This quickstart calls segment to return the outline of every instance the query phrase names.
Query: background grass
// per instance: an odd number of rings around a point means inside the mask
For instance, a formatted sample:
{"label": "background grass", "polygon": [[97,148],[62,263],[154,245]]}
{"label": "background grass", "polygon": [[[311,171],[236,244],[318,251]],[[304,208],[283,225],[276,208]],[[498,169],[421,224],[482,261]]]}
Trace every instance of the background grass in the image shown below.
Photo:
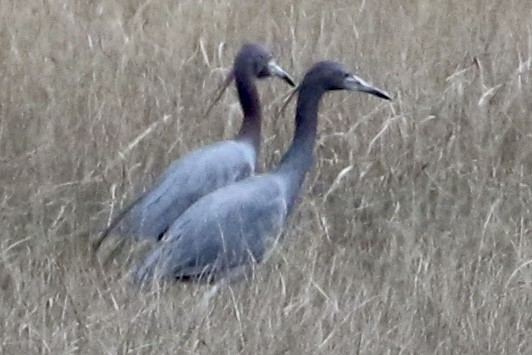
{"label": "background grass", "polygon": [[[532,1],[322,1],[304,0],[263,2],[238,0],[68,1],[0,1],[0,352],[7,354],[187,353],[486,354],[532,354],[532,73]],[[127,254],[105,267],[91,259],[90,244],[117,208],[143,190],[174,159],[196,147],[234,134],[242,120],[233,88],[206,119],[202,115],[241,43],[258,40],[279,46],[279,64],[300,79],[309,64],[321,59],[337,59],[395,97],[391,104],[361,94],[337,93],[326,96],[320,114],[317,164],[306,182],[301,201],[281,249],[260,269],[253,282],[234,285],[215,296],[206,312],[198,315],[194,307],[209,287],[177,284],[150,291],[135,291],[126,278]],[[293,103],[282,118],[265,121],[262,168],[273,166],[289,143],[293,128]],[[260,83],[266,118],[272,118],[288,88],[277,80]]]}

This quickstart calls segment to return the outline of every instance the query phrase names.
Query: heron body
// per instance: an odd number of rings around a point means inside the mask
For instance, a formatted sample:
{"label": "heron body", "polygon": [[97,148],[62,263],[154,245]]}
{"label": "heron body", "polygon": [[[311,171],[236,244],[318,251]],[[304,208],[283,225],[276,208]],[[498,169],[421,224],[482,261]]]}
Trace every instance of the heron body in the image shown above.
{"label": "heron body", "polygon": [[218,142],[193,151],[172,163],[157,180],[153,187],[143,194],[118,214],[103,233],[96,246],[97,250],[109,233],[115,230],[122,236],[140,239],[159,239],[176,219],[190,206],[201,197],[212,191],[250,176],[255,170],[257,156],[260,150],[262,113],[259,95],[255,83],[256,79],[274,76],[278,76],[293,86],[294,82],[289,75],[276,64],[271,55],[264,47],[256,44],[245,44],[237,54],[229,80],[234,78],[244,118],[240,131],[234,139]]}
{"label": "heron body", "polygon": [[371,86],[348,72],[340,63],[326,61],[315,64],[307,73],[300,87],[295,121],[296,127],[292,143],[276,169],[269,173],[251,177],[217,190],[201,198],[182,214],[169,229],[161,241],[134,270],[134,277],[137,282],[145,282],[160,279],[191,279],[205,281],[231,280],[234,271],[248,268],[264,259],[267,253],[278,240],[287,217],[292,210],[300,189],[307,173],[313,165],[319,103],[324,93],[333,90],[354,90],[367,92],[386,99],[390,99],[386,93]]}
{"label": "heron body", "polygon": [[143,195],[140,201],[134,204],[124,217],[124,222],[121,226],[120,233],[125,235],[138,236],[144,236],[150,238],[158,237],[167,230],[171,222],[176,220],[179,215],[201,197],[213,190],[249,176],[253,173],[256,165],[256,155],[253,146],[247,142],[241,142],[234,140],[229,140],[215,143],[192,152],[184,157],[172,163],[160,177],[155,184],[156,188]]}
{"label": "heron body", "polygon": [[288,212],[282,182],[279,178],[269,175],[264,175],[250,178],[217,191],[206,196],[188,209],[170,228],[159,245],[146,259],[136,274],[137,280],[148,280],[157,269],[163,270],[166,277],[182,279],[203,279],[215,282],[220,276],[225,277],[233,269],[243,265],[249,265],[261,261],[266,251],[276,242]]}

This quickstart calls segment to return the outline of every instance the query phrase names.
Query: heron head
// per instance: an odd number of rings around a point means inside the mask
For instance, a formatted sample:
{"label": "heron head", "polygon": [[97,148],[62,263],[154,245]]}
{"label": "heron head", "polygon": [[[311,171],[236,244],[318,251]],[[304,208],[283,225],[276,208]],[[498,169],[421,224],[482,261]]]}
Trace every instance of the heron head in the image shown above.
{"label": "heron head", "polygon": [[333,61],[323,61],[315,64],[306,74],[304,81],[313,81],[325,91],[334,90],[339,90],[358,91],[368,93],[387,100],[392,100],[388,93],[376,87],[369,84],[359,77],[353,74],[341,64]]}
{"label": "heron head", "polygon": [[243,45],[235,60],[235,68],[242,66],[246,66],[251,70],[253,75],[258,78],[264,78],[276,76],[282,79],[290,85],[295,87],[295,82],[289,74],[276,63],[271,50],[262,45],[253,43]]}

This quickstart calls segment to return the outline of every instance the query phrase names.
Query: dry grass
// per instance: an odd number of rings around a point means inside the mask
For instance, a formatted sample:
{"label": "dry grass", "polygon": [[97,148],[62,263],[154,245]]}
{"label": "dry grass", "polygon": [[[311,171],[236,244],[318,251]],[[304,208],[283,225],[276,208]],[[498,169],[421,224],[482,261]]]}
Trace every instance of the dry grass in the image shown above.
{"label": "dry grass", "polygon": [[[190,353],[481,354],[532,354],[532,24],[532,1],[317,1],[307,0],[263,2],[257,1],[24,1],[0,1],[0,249],[0,352],[6,354]],[[273,42],[281,48],[279,62],[299,78],[310,63],[323,58],[337,59],[358,70],[361,76],[394,94],[392,105],[367,96],[339,92],[328,96],[322,105],[317,165],[305,185],[303,196],[282,248],[259,271],[255,280],[225,289],[212,300],[208,314],[194,314],[193,308],[206,286],[167,285],[154,292],[138,292],[127,282],[120,259],[104,270],[90,258],[90,243],[119,206],[144,188],[173,159],[201,144],[232,136],[241,121],[233,89],[205,120],[201,115],[241,43],[246,40]],[[292,129],[293,104],[285,117],[265,123],[264,167],[273,165],[289,142]],[[287,88],[277,80],[260,84],[266,116],[271,118]]]}

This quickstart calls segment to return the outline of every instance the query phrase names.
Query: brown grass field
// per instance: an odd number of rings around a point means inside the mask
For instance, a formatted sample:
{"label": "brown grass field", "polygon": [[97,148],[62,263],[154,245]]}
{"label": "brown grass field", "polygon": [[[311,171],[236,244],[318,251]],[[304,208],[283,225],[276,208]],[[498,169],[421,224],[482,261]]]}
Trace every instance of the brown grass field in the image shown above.
{"label": "brown grass field", "polygon": [[[532,1],[485,1],[314,1],[175,0],[29,1],[1,0],[0,9],[0,354],[532,354]],[[138,255],[138,248],[127,248],[108,263],[101,262],[114,243],[107,243],[98,260],[92,256],[91,245],[118,209],[147,187],[172,160],[198,146],[235,134],[242,118],[233,86],[206,118],[203,113],[216,92],[240,45],[249,40],[277,45],[278,63],[299,79],[311,63],[323,59],[339,60],[395,98],[391,103],[357,93],[329,93],[321,106],[316,164],[306,182],[283,243],[270,260],[259,267],[253,280],[222,289],[200,313],[196,305],[210,286],[189,284],[164,284],[158,289],[138,290],[129,282],[128,266]],[[277,79],[259,84],[266,118],[260,170],[274,166],[290,141],[293,128],[294,103],[280,116],[275,116],[289,88]]]}

